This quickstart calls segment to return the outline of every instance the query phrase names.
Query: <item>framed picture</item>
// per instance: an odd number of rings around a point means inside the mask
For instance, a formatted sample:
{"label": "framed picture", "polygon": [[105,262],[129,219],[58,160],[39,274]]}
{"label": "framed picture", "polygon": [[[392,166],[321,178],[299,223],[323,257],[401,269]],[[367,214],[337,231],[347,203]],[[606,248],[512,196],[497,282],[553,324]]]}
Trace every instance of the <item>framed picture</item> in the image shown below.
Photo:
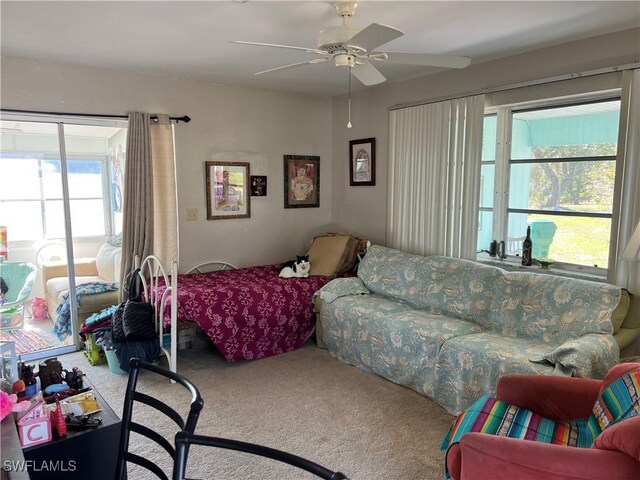
{"label": "framed picture", "polygon": [[353,140],[349,142],[350,154],[350,162],[349,166],[350,182],[351,186],[375,186],[375,138],[366,138],[368,139]]}
{"label": "framed picture", "polygon": [[320,157],[314,156],[284,155],[284,208],[306,208],[319,207],[320,197],[320,176],[319,165]]}
{"label": "framed picture", "polygon": [[207,220],[250,218],[250,188],[249,184],[250,174],[250,164],[245,162],[228,162],[206,161],[205,166],[206,186]]}
{"label": "framed picture", "polygon": [[267,196],[267,176],[251,176],[251,196]]}

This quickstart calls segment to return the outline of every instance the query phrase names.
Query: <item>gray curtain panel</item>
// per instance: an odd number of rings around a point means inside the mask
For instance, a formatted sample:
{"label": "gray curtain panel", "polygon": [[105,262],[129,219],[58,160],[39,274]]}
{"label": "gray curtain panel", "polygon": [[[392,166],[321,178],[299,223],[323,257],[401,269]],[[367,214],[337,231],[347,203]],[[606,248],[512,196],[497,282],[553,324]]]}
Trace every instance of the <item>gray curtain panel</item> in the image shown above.
{"label": "gray curtain panel", "polygon": [[124,183],[122,258],[121,265],[121,285],[124,285],[124,278],[133,268],[135,255],[142,259],[153,253],[154,212],[153,177],[150,128],[150,115],[146,113],[134,112],[129,115],[126,152]]}

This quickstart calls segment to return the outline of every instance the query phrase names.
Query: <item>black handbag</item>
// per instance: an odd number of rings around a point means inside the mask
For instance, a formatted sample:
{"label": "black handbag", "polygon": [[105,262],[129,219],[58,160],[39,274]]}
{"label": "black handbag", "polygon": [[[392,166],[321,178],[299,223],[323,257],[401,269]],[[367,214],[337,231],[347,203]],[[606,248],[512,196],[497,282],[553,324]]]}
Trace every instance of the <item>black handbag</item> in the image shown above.
{"label": "black handbag", "polygon": [[124,305],[123,320],[123,328],[126,341],[133,340],[148,340],[156,337],[155,327],[153,323],[154,309],[150,303],[142,302],[129,301]]}
{"label": "black handbag", "polygon": [[127,302],[122,302],[124,303],[119,304],[112,316],[112,338],[113,342],[124,342],[125,336],[123,326],[123,319],[124,307]]}
{"label": "black handbag", "polygon": [[139,280],[138,276],[140,269],[136,269],[130,273],[128,292],[128,300],[120,304],[112,316],[112,336],[114,342],[121,342],[125,340],[148,340],[156,337],[155,327],[153,322],[154,314],[154,308],[152,304],[141,301],[141,293],[139,290]]}

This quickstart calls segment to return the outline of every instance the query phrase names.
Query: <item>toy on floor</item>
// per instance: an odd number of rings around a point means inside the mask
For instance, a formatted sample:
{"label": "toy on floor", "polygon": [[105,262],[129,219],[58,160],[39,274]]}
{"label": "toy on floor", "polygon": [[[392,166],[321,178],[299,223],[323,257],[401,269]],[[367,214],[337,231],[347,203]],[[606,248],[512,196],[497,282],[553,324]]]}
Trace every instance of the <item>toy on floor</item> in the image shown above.
{"label": "toy on floor", "polygon": [[31,306],[32,308],[33,320],[46,320],[48,317],[48,310],[47,303],[45,299],[41,297],[37,297],[33,299]]}

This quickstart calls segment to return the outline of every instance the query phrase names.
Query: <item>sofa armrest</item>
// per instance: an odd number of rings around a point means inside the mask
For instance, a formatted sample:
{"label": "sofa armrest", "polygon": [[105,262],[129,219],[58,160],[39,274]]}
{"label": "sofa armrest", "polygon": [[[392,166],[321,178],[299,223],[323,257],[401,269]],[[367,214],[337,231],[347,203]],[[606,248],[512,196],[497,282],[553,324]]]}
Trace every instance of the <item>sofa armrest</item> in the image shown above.
{"label": "sofa armrest", "polygon": [[496,397],[497,399],[535,412],[553,420],[568,420],[588,417],[598,396],[602,381],[588,378],[564,377],[540,375],[507,375],[499,378]]}
{"label": "sofa armrest", "polygon": [[606,334],[586,334],[569,340],[545,354],[528,358],[535,363],[551,364],[555,366],[555,373],[560,375],[595,378],[603,378],[611,367],[619,362],[619,348],[613,336]]}
{"label": "sofa armrest", "polygon": [[570,478],[591,479],[637,479],[640,463],[622,452],[587,448],[568,447],[519,439],[496,436],[479,433],[469,433],[462,438],[460,444],[460,454],[461,464],[460,479],[496,479],[529,479],[536,480]]}
{"label": "sofa armrest", "polygon": [[320,298],[327,303],[331,303],[341,297],[351,295],[365,295],[370,293],[369,289],[364,284],[358,277],[348,277],[335,279],[325,285],[314,294],[314,302],[317,308],[316,311],[321,312],[320,308],[322,304],[315,301],[316,298]]}

